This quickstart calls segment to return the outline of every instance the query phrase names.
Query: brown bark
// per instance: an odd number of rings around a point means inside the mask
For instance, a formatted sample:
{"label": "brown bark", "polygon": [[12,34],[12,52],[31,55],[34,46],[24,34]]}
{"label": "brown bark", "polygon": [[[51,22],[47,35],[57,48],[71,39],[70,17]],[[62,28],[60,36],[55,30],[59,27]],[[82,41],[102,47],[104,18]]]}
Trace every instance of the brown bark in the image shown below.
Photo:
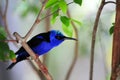
{"label": "brown bark", "polygon": [[118,75],[117,71],[119,67],[120,61],[120,0],[116,0],[116,15],[115,24],[113,38],[113,46],[112,59],[112,69],[111,76],[111,80],[116,80],[117,78],[117,73]]}

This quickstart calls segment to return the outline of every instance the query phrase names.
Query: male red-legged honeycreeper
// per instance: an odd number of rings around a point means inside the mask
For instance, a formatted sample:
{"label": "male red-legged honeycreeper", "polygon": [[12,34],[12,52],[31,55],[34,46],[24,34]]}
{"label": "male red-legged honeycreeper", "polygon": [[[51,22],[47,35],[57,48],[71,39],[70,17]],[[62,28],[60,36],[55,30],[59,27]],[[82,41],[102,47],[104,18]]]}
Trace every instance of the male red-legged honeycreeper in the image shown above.
{"label": "male red-legged honeycreeper", "polygon": [[[52,49],[53,48],[57,46],[63,42],[65,40],[77,40],[74,38],[72,38],[64,36],[60,31],[54,30],[50,30],[52,31],[49,31],[45,33],[41,33],[35,36],[30,40],[27,42],[27,43],[32,50],[37,54],[35,55],[42,55],[46,53]],[[22,46],[15,54],[17,55],[16,62],[11,64],[7,69],[11,69],[13,66],[19,62],[24,60],[28,58],[26,57],[29,57],[30,56]]]}

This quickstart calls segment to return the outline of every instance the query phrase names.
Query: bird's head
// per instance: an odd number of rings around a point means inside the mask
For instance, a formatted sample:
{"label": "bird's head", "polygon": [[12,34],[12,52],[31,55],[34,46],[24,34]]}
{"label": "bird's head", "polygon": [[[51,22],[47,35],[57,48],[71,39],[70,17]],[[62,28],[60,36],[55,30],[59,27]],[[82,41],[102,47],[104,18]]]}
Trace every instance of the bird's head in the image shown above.
{"label": "bird's head", "polygon": [[77,39],[69,37],[64,36],[60,31],[55,30],[51,30],[50,33],[50,40],[53,46],[56,46],[63,42],[65,40],[77,40]]}

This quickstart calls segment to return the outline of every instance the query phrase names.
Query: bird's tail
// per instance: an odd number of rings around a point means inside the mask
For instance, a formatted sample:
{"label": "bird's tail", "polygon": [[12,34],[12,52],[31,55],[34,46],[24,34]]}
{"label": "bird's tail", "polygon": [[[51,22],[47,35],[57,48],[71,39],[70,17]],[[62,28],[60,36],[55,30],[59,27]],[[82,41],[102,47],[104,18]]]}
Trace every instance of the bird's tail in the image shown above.
{"label": "bird's tail", "polygon": [[29,54],[26,52],[25,51],[21,52],[19,52],[19,51],[14,54],[18,55],[16,59],[16,62],[14,62],[7,67],[7,70],[11,69],[19,62],[25,60],[28,56],[29,58]]}
{"label": "bird's tail", "polygon": [[15,65],[17,63],[14,63],[10,64],[7,68],[7,70],[12,69]]}

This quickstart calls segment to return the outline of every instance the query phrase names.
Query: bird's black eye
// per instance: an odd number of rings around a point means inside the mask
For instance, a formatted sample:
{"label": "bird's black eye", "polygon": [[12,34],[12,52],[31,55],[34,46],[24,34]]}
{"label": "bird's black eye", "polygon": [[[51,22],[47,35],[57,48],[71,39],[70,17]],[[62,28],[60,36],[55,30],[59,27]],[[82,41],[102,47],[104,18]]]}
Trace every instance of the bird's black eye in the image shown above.
{"label": "bird's black eye", "polygon": [[62,38],[60,36],[56,36],[56,39],[61,40]]}

